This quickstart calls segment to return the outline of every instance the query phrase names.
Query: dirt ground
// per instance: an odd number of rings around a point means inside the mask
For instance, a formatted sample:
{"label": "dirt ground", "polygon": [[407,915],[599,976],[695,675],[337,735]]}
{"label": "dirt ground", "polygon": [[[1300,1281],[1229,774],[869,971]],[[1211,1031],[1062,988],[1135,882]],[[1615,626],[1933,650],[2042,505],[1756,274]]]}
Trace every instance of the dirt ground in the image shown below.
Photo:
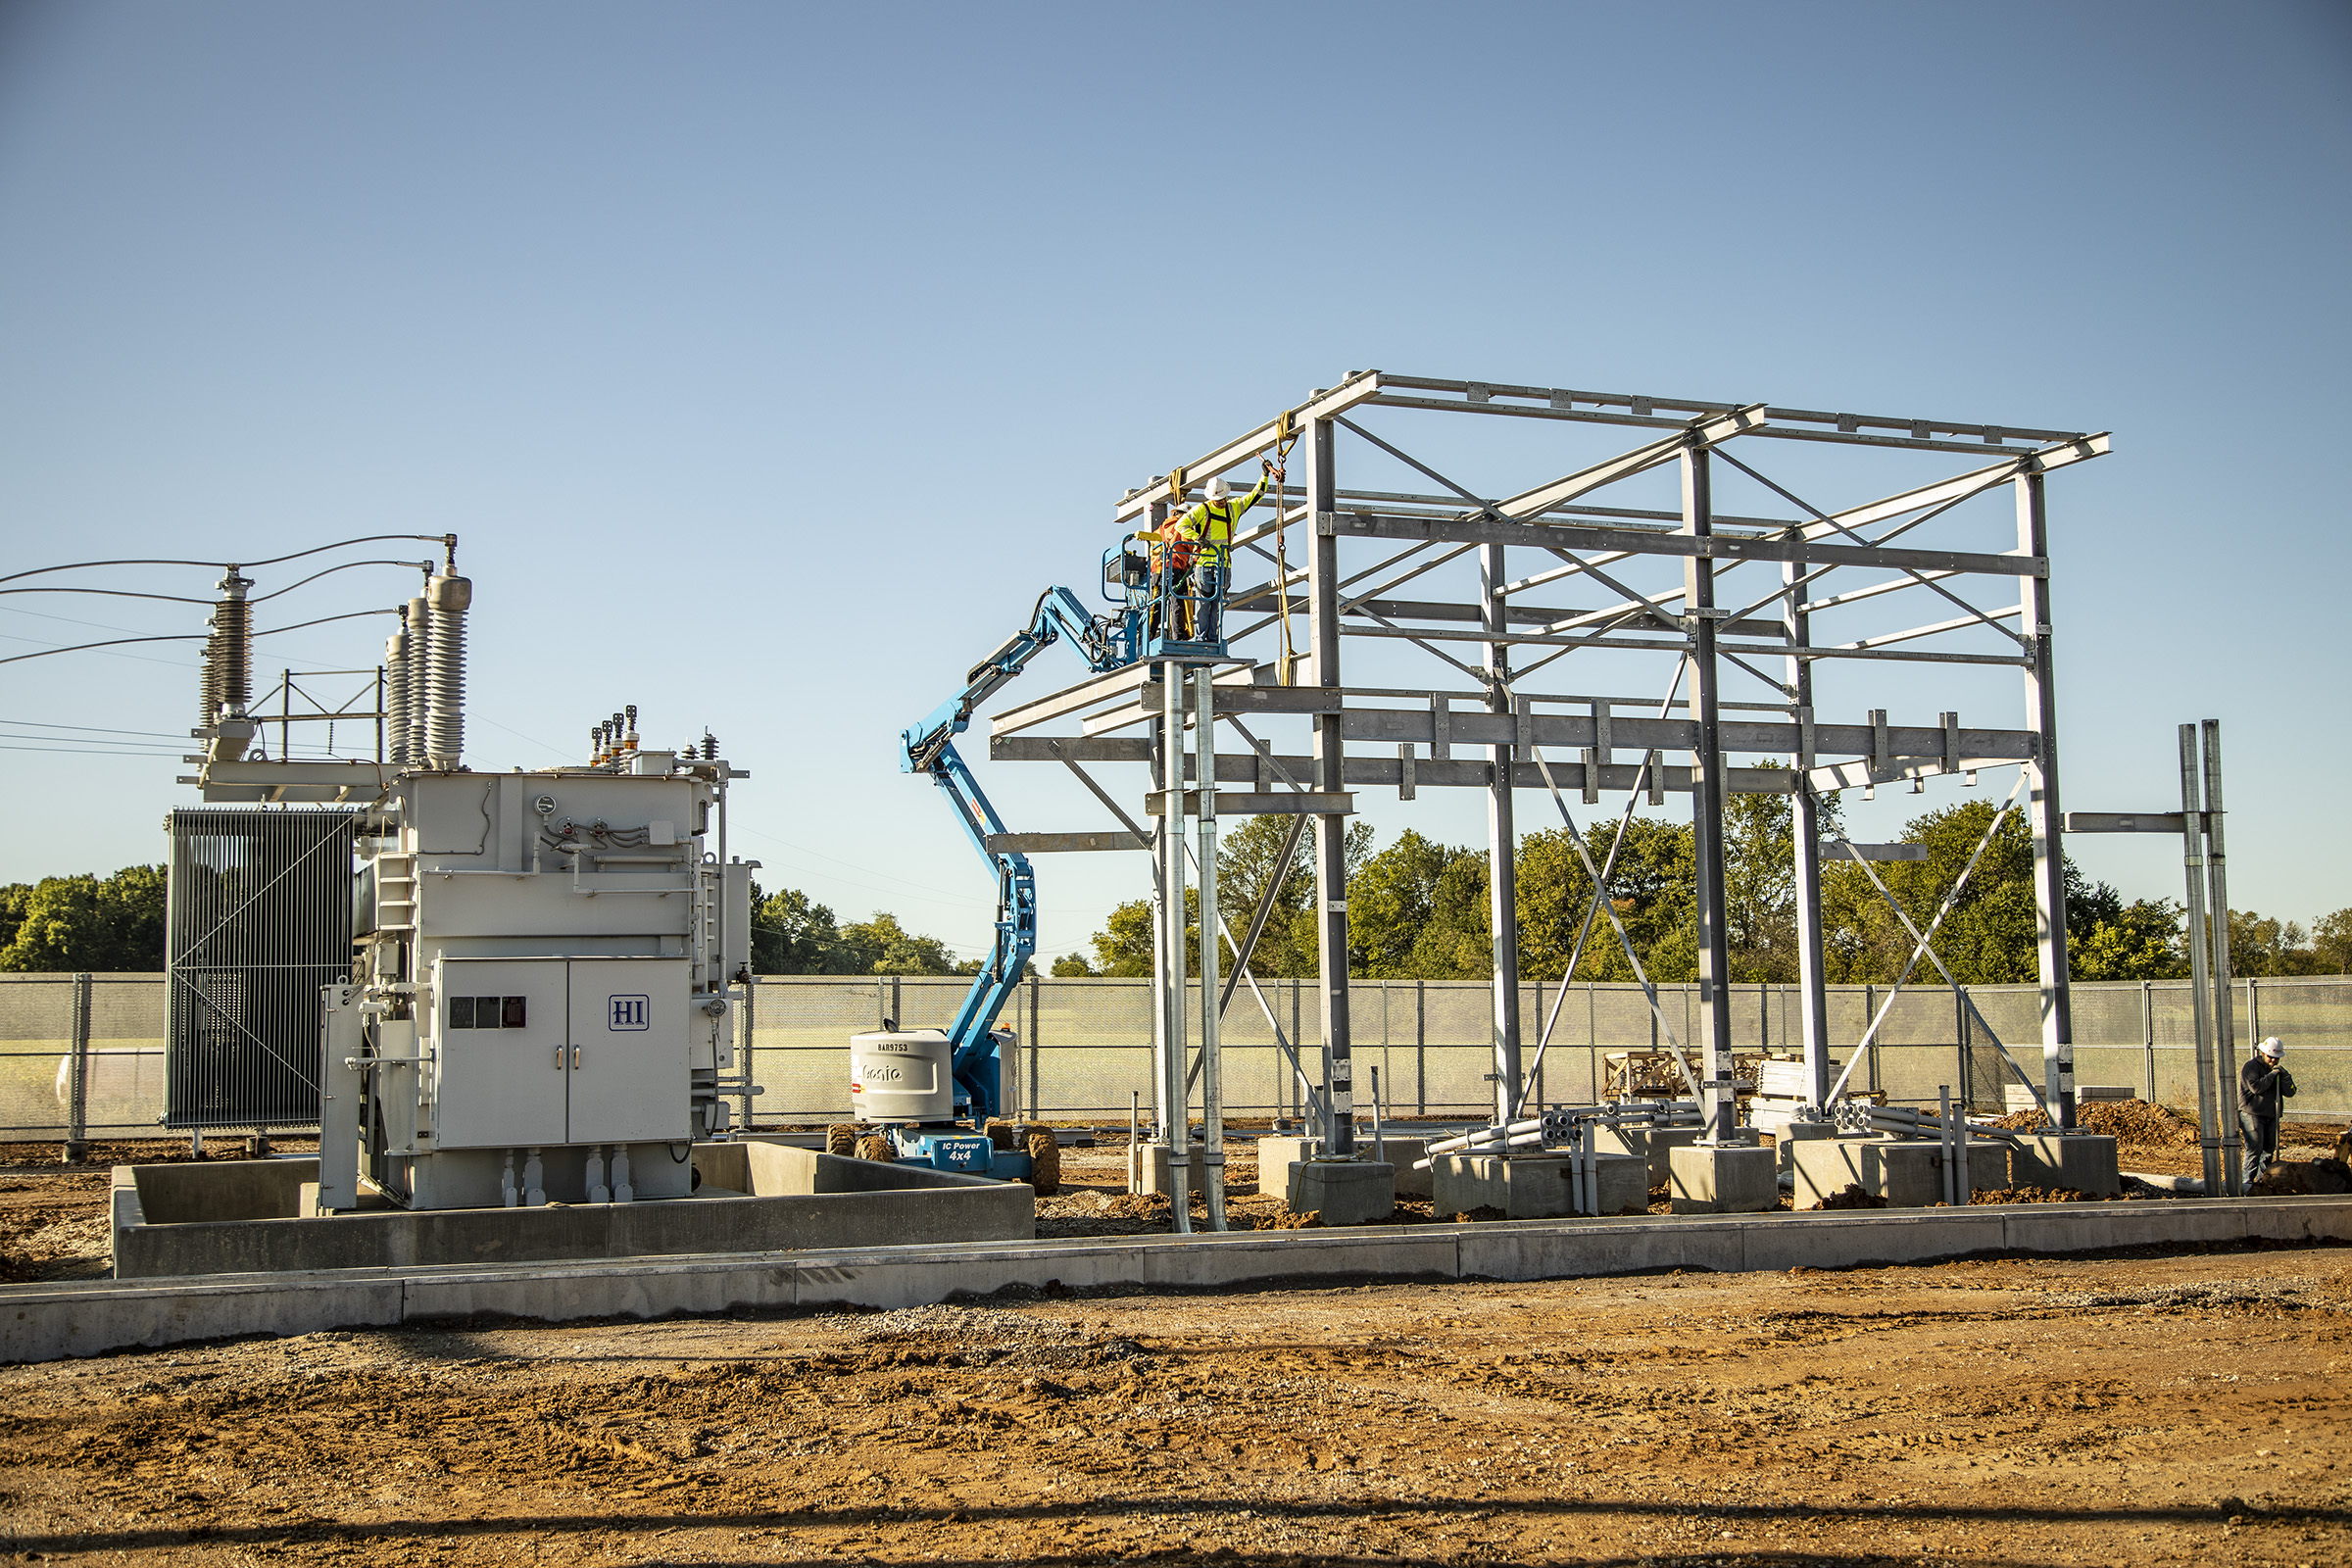
{"label": "dirt ground", "polygon": [[1407,1285],[1200,1296],[1051,1297],[888,1312],[531,1328],[483,1324],[311,1335],[0,1369],[0,1551],[10,1561],[166,1563],[2339,1563],[2352,1559],[2352,1428],[2337,1379],[2352,1367],[2352,1252],[2308,1248],[1746,1276],[1668,1275],[1537,1285]]}

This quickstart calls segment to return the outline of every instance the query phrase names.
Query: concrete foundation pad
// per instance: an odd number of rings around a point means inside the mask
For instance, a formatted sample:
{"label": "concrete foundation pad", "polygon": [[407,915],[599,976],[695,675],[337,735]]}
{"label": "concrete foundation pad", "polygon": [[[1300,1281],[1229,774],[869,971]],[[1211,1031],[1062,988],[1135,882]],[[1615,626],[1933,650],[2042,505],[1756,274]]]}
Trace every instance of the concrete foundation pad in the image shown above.
{"label": "concrete foundation pad", "polygon": [[1527,1281],[1679,1268],[1736,1271],[1872,1266],[1999,1254],[2063,1255],[2134,1246],[2257,1241],[2352,1243],[2352,1197],[2328,1196],[1677,1218],[1646,1217],[1171,1237],[985,1243],[485,1266],[460,1265],[142,1281],[84,1281],[0,1287],[0,1362],[36,1361],[249,1335],[290,1336],[351,1327],[393,1326],[479,1314],[543,1321],[819,1307],[905,1307],[1014,1289],[1210,1288],[1258,1282],[1462,1279]]}
{"label": "concrete foundation pad", "polygon": [[1676,1149],[1690,1147],[1699,1139],[1702,1130],[1697,1127],[1654,1129],[1627,1126],[1594,1128],[1594,1146],[1598,1152],[1644,1157],[1648,1164],[1648,1182],[1651,1187],[1669,1184],[1671,1177],[1671,1155]]}
{"label": "concrete foundation pad", "polygon": [[2014,1186],[2077,1190],[2097,1198],[2112,1197],[2121,1190],[2116,1140],[2095,1134],[2020,1134],[2011,1159]]}
{"label": "concrete foundation pad", "polygon": [[1933,1141],[1898,1141],[1868,1137],[1841,1137],[1798,1142],[1790,1150],[1794,1181],[1792,1208],[1809,1210],[1851,1186],[1871,1196],[1885,1199],[1891,1207],[1924,1207],[1942,1201],[1940,1145]]}
{"label": "concrete foundation pad", "polygon": [[[1426,1138],[1383,1135],[1377,1142],[1360,1129],[1354,1152],[1358,1157],[1392,1165],[1396,1172],[1395,1197],[1430,1197],[1432,1192],[1432,1171],[1412,1168],[1426,1156]],[[1290,1164],[1313,1158],[1323,1152],[1321,1138],[1272,1134],[1257,1141],[1258,1194],[1288,1199]]]}
{"label": "concrete foundation pad", "polygon": [[1834,1122],[1784,1119],[1775,1134],[1776,1178],[1791,1178],[1793,1174],[1792,1152],[1796,1144],[1836,1137],[1838,1130]]}
{"label": "concrete foundation pad", "polygon": [[1684,1146],[1671,1151],[1669,1187],[1672,1211],[1677,1214],[1761,1212],[1776,1209],[1780,1198],[1776,1167],[1776,1151],[1758,1146]]}
{"label": "concrete foundation pad", "polygon": [[1364,1160],[1307,1159],[1289,1163],[1285,1201],[1294,1213],[1318,1212],[1325,1227],[1335,1227],[1387,1222],[1395,1213],[1396,1167],[1389,1163]]}
{"label": "concrete foundation pad", "polygon": [[[1499,1210],[1507,1219],[1559,1218],[1575,1214],[1575,1182],[1571,1157],[1564,1153],[1534,1154],[1453,1154],[1441,1157],[1433,1166],[1433,1211],[1440,1220],[1481,1208]],[[1603,1214],[1639,1214],[1646,1211],[1648,1192],[1646,1156],[1602,1153],[1593,1157],[1598,1204]]]}

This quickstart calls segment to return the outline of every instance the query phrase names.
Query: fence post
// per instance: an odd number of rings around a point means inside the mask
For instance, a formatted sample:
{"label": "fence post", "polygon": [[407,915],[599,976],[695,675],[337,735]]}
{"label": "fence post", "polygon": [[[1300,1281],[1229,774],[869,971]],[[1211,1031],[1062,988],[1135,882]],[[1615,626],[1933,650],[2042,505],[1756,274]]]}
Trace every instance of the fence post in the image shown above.
{"label": "fence post", "polygon": [[1040,1028],[1041,983],[1038,975],[1033,970],[1029,977],[1029,994],[1030,1015],[1027,1036],[1029,1048],[1029,1067],[1027,1089],[1023,1108],[1027,1119],[1043,1119],[1040,1102]]}
{"label": "fence post", "polygon": [[73,983],[73,1027],[69,1078],[68,1135],[64,1149],[64,1161],[77,1164],[87,1153],[86,1118],[89,1040],[91,1029],[91,973],[81,972],[74,975]]}
{"label": "fence post", "polygon": [[2143,1007],[2143,1052],[2147,1088],[2147,1099],[2150,1103],[2156,1103],[2158,1093],[2153,1021],[2152,981],[2143,979],[2141,983]]}
{"label": "fence post", "polygon": [[[1867,1064],[1869,1090],[1875,1092],[1881,1090],[1881,1057],[1880,1054],[1881,1032],[1872,1034]],[[1869,1020],[1876,1016],[1875,984],[1866,982],[1863,1013],[1867,1030]]]}
{"label": "fence post", "polygon": [[1975,1081],[1970,1018],[1965,993],[1956,990],[1954,996],[1956,1022],[1957,1061],[1960,1086],[1960,1102],[1964,1116],[1972,1105]]}
{"label": "fence post", "polygon": [[736,1067],[745,1090],[738,1098],[737,1136],[742,1136],[752,1131],[753,1109],[751,1089],[755,1081],[755,1054],[758,977],[746,976],[739,1035],[741,1046],[741,1058]]}
{"label": "fence post", "polygon": [[1600,1058],[1597,1036],[1596,987],[1593,981],[1588,980],[1588,1052],[1589,1089],[1588,1103],[1598,1103],[1600,1100],[1598,1062]]}
{"label": "fence post", "polygon": [[2257,1044],[2265,1037],[2261,1024],[2258,996],[2255,977],[2249,975],[2246,979],[2249,1038]]}
{"label": "fence post", "polygon": [[1416,979],[1415,988],[1416,1115],[1424,1118],[1428,1114],[1426,1065],[1426,1012],[1425,980]]}

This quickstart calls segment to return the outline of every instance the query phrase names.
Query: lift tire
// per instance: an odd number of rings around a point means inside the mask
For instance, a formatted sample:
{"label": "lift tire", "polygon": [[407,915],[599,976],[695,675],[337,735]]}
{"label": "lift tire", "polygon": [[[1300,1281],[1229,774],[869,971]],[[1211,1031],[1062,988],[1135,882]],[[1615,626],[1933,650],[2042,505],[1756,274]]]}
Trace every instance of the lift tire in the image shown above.
{"label": "lift tire", "polygon": [[1031,1162],[1030,1184],[1038,1197],[1053,1197],[1058,1193],[1060,1172],[1059,1145],[1054,1132],[1047,1128],[1035,1128],[1027,1134],[1026,1147]]}
{"label": "lift tire", "polygon": [[989,1122],[987,1129],[993,1151],[1001,1152],[1013,1152],[1021,1148],[1019,1129],[1013,1124],[1001,1120]]}
{"label": "lift tire", "polygon": [[856,1155],[859,1134],[856,1124],[832,1124],[827,1127],[825,1151],[828,1154],[840,1156]]}
{"label": "lift tire", "polygon": [[894,1147],[888,1138],[876,1135],[869,1135],[858,1138],[855,1150],[856,1157],[884,1163],[895,1162],[896,1156]]}

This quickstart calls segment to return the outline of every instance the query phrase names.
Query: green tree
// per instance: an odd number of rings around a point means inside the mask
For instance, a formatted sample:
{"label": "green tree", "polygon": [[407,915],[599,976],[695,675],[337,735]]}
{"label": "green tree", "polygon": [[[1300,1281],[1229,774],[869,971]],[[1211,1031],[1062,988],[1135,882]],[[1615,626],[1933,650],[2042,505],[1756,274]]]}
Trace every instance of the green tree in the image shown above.
{"label": "green tree", "polygon": [[1089,978],[1098,976],[1098,972],[1082,954],[1070,953],[1055,957],[1051,964],[1051,975],[1055,978]]}
{"label": "green tree", "polygon": [[1438,844],[1408,829],[1385,850],[1368,857],[1350,880],[1348,891],[1352,973],[1371,978],[1458,978],[1487,974],[1492,970],[1485,858],[1481,853]]}
{"label": "green tree", "polygon": [[166,867],[159,864],[127,866],[104,879],[87,873],[0,888],[0,971],[160,971],[166,966]]}
{"label": "green tree", "polygon": [[766,896],[756,880],[751,891],[753,908],[752,966],[754,973],[779,975],[842,972],[829,967],[842,945],[834,911],[796,889],[784,889]]}
{"label": "green tree", "polygon": [[870,919],[841,927],[841,947],[844,966],[826,972],[900,975],[948,975],[977,971],[977,961],[959,965],[940,939],[907,932],[892,913],[878,910]]}
{"label": "green tree", "polygon": [[2327,974],[2352,974],[2352,907],[2344,907],[2323,917],[2315,923],[2312,946],[2318,964],[2315,972]]}

